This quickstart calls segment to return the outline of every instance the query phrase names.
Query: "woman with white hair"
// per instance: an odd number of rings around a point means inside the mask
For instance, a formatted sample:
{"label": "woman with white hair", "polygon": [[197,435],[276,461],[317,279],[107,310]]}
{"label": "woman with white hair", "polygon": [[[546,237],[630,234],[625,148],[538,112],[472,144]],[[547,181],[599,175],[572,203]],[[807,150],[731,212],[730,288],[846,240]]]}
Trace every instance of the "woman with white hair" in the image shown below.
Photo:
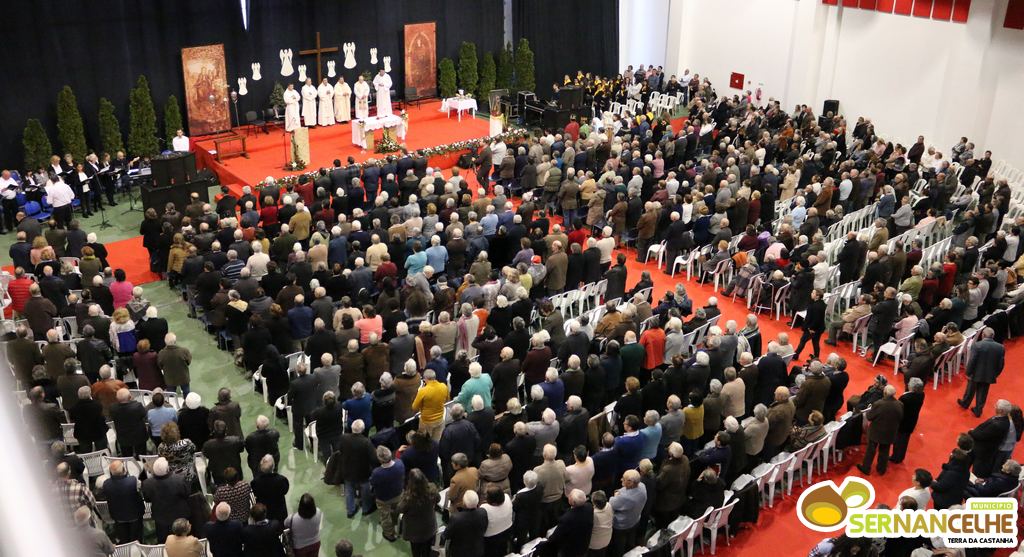
{"label": "woman with white hair", "polygon": [[456,399],[461,404],[466,408],[470,407],[474,396],[481,396],[485,407],[491,407],[491,395],[493,384],[490,375],[482,373],[482,366],[477,362],[471,362],[468,368],[469,378],[462,386]]}

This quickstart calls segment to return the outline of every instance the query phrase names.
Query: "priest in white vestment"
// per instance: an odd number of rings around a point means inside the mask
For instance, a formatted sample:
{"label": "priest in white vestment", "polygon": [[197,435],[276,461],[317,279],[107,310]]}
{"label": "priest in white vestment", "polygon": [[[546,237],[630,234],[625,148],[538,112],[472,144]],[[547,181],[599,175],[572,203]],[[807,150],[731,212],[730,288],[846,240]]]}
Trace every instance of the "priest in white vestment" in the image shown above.
{"label": "priest in white vestment", "polygon": [[312,83],[311,79],[307,78],[301,92],[303,101],[302,104],[302,114],[304,125],[310,127],[317,125],[317,107],[316,103],[317,97],[317,88]]}
{"label": "priest in white vestment", "polygon": [[334,87],[334,97],[333,101],[334,105],[335,118],[337,122],[347,122],[351,120],[351,99],[352,91],[350,86],[345,82],[344,77],[339,77],[338,81]]}
{"label": "priest in white vestment", "polygon": [[380,69],[378,75],[374,78],[373,83],[376,94],[377,117],[391,116],[392,112],[392,106],[390,96],[390,90],[392,86],[392,79],[387,75],[383,69]]}
{"label": "priest in white vestment", "polygon": [[285,105],[285,111],[284,122],[286,131],[291,132],[302,126],[300,115],[299,103],[301,96],[299,92],[294,89],[294,84],[289,83],[287,89],[283,94],[283,98]]}
{"label": "priest in white vestment", "polygon": [[329,126],[335,124],[334,108],[333,104],[334,88],[329,83],[327,78],[324,78],[318,88],[319,107],[318,110],[318,124],[321,126]]}
{"label": "priest in white vestment", "polygon": [[361,74],[353,89],[355,97],[355,113],[356,119],[364,119],[369,117],[369,103],[370,87]]}

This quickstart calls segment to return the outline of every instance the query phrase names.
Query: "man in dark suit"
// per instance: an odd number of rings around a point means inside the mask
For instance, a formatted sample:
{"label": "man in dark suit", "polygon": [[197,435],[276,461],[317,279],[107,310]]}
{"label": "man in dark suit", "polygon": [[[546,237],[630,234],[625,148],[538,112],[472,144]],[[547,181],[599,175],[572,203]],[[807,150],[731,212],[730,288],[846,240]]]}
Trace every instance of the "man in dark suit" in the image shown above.
{"label": "man in dark suit", "polygon": [[972,471],[976,477],[983,478],[989,477],[996,466],[1000,446],[1005,439],[1010,427],[1009,414],[1013,406],[1006,400],[999,399],[995,405],[995,415],[968,432],[968,435],[974,440],[974,459]]}
{"label": "man in dark suit", "polygon": [[903,416],[896,437],[890,461],[896,464],[901,463],[904,459],[910,438],[917,424],[919,415],[925,399],[924,382],[919,378],[912,378],[908,383],[908,390],[898,399],[903,405]]}
{"label": "man in dark suit", "polygon": [[968,408],[976,396],[976,401],[973,411],[976,417],[980,417],[987,398],[990,385],[995,383],[1004,368],[1005,348],[993,339],[995,333],[992,328],[987,327],[982,332],[981,339],[973,344],[966,372],[968,380],[964,396],[956,402],[963,408]]}
{"label": "man in dark suit", "polygon": [[539,486],[536,473],[530,470],[521,476],[520,483],[526,486],[516,492],[512,501],[514,516],[513,530],[514,534],[513,546],[518,547],[537,537],[541,534],[541,502],[543,494],[543,488]]}
{"label": "man in dark suit", "polygon": [[316,393],[316,379],[308,373],[308,369],[305,364],[300,362],[296,369],[297,377],[290,382],[287,399],[292,407],[294,444],[296,448],[302,450],[303,446],[303,434],[306,418],[318,405]]}
{"label": "man in dark suit", "polygon": [[243,526],[240,521],[230,519],[231,511],[230,504],[221,501],[214,509],[215,520],[207,523],[204,532],[209,543],[212,554],[218,557],[243,557],[242,543]]}
{"label": "man in dark suit", "polygon": [[122,456],[135,456],[147,453],[147,444],[149,437],[145,422],[146,422],[147,411],[141,403],[132,399],[131,394],[128,389],[119,389],[116,394],[117,402],[108,409],[109,416],[113,422],[119,450],[118,454]]}
{"label": "man in dark suit", "polygon": [[868,322],[868,334],[871,339],[871,346],[868,357],[870,360],[883,344],[887,342],[890,337],[893,326],[898,319],[899,305],[895,298],[897,292],[895,288],[887,287],[884,293],[884,299],[876,304],[872,309],[873,316]]}
{"label": "man in dark suit", "polygon": [[588,540],[593,528],[593,509],[582,490],[575,489],[570,492],[568,499],[570,508],[562,514],[552,534],[547,537],[547,543],[555,553],[567,557],[579,557],[587,554],[587,544],[581,543],[581,540]]}
{"label": "man in dark suit", "polygon": [[877,471],[881,475],[885,475],[888,465],[890,446],[894,443],[899,427],[902,422],[904,412],[902,403],[895,399],[896,389],[893,385],[887,385],[883,392],[883,398],[875,402],[864,415],[870,423],[868,434],[868,443],[863,462],[856,467],[865,475],[870,475],[872,464],[875,458],[876,450],[878,453]]}
{"label": "man in dark suit", "polygon": [[478,507],[479,498],[476,492],[471,490],[466,492],[463,496],[463,504],[461,509],[451,515],[443,537],[448,540],[448,552],[453,555],[484,555],[484,535],[487,524],[487,512]]}
{"label": "man in dark suit", "polygon": [[250,512],[251,523],[243,527],[242,536],[243,545],[247,548],[254,548],[255,552],[246,551],[247,557],[250,555],[262,557],[284,557],[285,553],[280,537],[283,530],[281,522],[276,520],[268,520],[266,507],[261,503],[255,503]]}
{"label": "man in dark suit", "polygon": [[273,456],[275,463],[280,461],[279,443],[280,435],[276,429],[271,428],[267,417],[260,415],[256,421],[256,430],[250,433],[245,439],[244,443],[247,456],[247,461],[254,478],[258,475],[261,459],[266,455]]}
{"label": "man in dark suit", "polygon": [[774,341],[769,343],[768,351],[757,363],[757,391],[756,402],[768,406],[773,403],[775,389],[786,384],[788,377],[785,361],[777,354],[778,346]]}
{"label": "man in dark suit", "polygon": [[566,413],[559,419],[560,425],[559,433],[557,440],[559,457],[569,458],[577,446],[587,446],[587,425],[590,418],[589,412],[583,407],[580,397],[573,395],[568,398],[566,405]]}

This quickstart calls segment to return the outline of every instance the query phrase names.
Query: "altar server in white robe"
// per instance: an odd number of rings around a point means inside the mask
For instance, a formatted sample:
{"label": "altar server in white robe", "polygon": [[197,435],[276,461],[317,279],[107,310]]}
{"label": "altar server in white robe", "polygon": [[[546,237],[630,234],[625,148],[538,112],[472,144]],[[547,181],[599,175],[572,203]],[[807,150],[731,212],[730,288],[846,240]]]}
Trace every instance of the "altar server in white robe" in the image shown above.
{"label": "altar server in white robe", "polygon": [[370,87],[361,74],[353,89],[355,97],[355,115],[357,119],[364,119],[369,117],[369,103]]}
{"label": "altar server in white robe", "polygon": [[377,117],[382,117],[392,115],[392,106],[390,96],[390,90],[392,86],[392,79],[387,75],[383,69],[380,69],[378,75],[374,78],[373,83],[376,94]]}
{"label": "altar server in white robe", "polygon": [[303,100],[302,105],[302,115],[305,126],[310,127],[317,125],[317,88],[312,83],[311,79],[307,78],[301,92]]}
{"label": "altar server in white robe", "polygon": [[285,129],[288,133],[302,126],[301,122],[299,104],[301,97],[300,93],[296,91],[293,84],[289,83],[287,89],[283,94],[283,98],[285,105]]}
{"label": "altar server in white robe", "polygon": [[334,106],[335,118],[337,122],[347,122],[351,120],[351,99],[352,91],[350,86],[345,82],[344,77],[339,77],[338,81],[334,87],[334,97],[333,102]]}
{"label": "altar server in white robe", "polygon": [[319,105],[318,112],[318,124],[321,126],[329,126],[335,124],[335,119],[333,102],[334,88],[329,83],[328,79],[324,78],[318,88]]}

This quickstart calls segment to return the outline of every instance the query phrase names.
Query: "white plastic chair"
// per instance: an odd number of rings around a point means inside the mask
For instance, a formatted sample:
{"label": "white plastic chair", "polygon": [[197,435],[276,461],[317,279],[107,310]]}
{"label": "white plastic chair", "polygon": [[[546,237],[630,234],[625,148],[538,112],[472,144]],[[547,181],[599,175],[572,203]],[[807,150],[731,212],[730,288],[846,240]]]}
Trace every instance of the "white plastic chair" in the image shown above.
{"label": "white plastic chair", "polygon": [[312,420],[303,430],[304,440],[304,451],[312,451],[312,456],[314,459],[318,458],[319,453],[318,448],[318,439],[316,431],[316,421]]}
{"label": "white plastic chair", "polygon": [[701,517],[688,523],[677,535],[676,540],[671,549],[672,555],[681,554],[685,546],[685,557],[692,557],[695,540],[700,544],[703,550],[703,541],[701,537],[705,521],[714,510],[714,508],[709,506]]}
{"label": "white plastic chair", "polygon": [[138,557],[165,557],[165,544],[151,545],[138,544],[136,547]]}
{"label": "white plastic chair", "polygon": [[716,554],[718,529],[725,528],[726,540],[727,545],[731,545],[730,539],[729,518],[734,508],[739,500],[733,500],[732,502],[718,509],[713,510],[703,526],[703,530],[708,530],[710,538],[710,547],[712,555]]}
{"label": "white plastic chair", "polygon": [[663,266],[664,261],[663,260],[666,247],[668,241],[663,241],[658,244],[653,244],[649,247],[645,256],[644,262],[647,263],[652,255],[653,254],[657,259],[657,268],[660,270]]}

